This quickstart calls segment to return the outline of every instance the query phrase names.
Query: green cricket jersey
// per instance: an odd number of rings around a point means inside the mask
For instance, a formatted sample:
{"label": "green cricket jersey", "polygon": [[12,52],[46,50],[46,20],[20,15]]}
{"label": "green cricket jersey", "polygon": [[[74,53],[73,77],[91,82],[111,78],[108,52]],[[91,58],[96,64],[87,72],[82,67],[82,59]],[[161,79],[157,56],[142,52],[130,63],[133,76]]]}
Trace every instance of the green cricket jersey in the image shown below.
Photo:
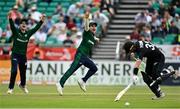
{"label": "green cricket jersey", "polygon": [[30,37],[40,28],[43,22],[41,21],[33,28],[29,30],[24,33],[21,32],[20,29],[18,29],[16,28],[12,19],[9,19],[11,29],[12,33],[13,41],[12,53],[23,54],[21,55],[26,55],[27,47]]}
{"label": "green cricket jersey", "polygon": [[85,55],[88,55],[89,56],[93,46],[93,44],[94,46],[96,41],[93,34],[90,30],[88,31],[84,31],[83,34],[83,38],[81,43],[79,47],[78,48],[79,51]]}

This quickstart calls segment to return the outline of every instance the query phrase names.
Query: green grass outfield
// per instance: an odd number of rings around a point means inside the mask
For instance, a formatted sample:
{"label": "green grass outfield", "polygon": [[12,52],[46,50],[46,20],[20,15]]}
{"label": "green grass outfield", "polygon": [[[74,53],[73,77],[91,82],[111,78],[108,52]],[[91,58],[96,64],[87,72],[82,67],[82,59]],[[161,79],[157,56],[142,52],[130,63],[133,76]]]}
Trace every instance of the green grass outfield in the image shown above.
{"label": "green grass outfield", "polygon": [[[91,109],[89,108],[97,109],[101,108],[112,109],[116,108],[117,109],[121,108],[122,109],[127,109],[125,108],[134,109],[171,109],[173,108],[180,109],[180,86],[175,87],[171,86],[161,86],[162,90],[166,93],[166,97],[162,99],[158,100],[150,100],[153,95],[146,86],[134,86],[129,89],[127,93],[123,96],[119,102],[114,102],[114,99],[118,92],[122,90],[125,87],[121,86],[87,86],[87,93],[82,92],[78,86],[65,86],[64,92],[64,96],[59,96],[56,91],[56,87],[53,85],[29,85],[28,87],[30,92],[29,94],[25,94],[16,86],[15,85],[15,90],[13,95],[7,95],[6,93],[7,89],[7,85],[4,85],[0,84],[0,108],[17,108],[15,109],[24,108],[69,108],[67,109],[74,108],[78,109],[81,108]],[[125,102],[129,102],[131,104],[128,106],[124,106]]]}

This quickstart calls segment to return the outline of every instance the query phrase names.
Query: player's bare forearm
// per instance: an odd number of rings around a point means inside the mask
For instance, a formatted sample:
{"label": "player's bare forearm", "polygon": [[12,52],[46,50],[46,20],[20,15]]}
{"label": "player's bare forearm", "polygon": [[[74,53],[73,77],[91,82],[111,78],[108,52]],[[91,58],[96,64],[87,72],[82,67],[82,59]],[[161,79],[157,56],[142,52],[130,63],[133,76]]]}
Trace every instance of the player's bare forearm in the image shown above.
{"label": "player's bare forearm", "polygon": [[135,68],[139,68],[139,66],[140,66],[142,61],[139,59],[137,59],[135,63],[135,67],[134,65]]}
{"label": "player's bare forearm", "polygon": [[89,29],[89,13],[86,13],[84,16],[84,23],[85,31],[88,31]]}
{"label": "player's bare forearm", "polygon": [[45,20],[46,16],[47,15],[43,14],[42,15],[39,22],[38,23],[31,31],[32,34],[34,34],[41,26]]}
{"label": "player's bare forearm", "polygon": [[136,75],[138,74],[138,73],[141,62],[140,58],[139,60],[138,58],[135,63],[134,69],[133,70],[133,74],[136,76],[132,77],[135,79],[132,79],[136,81],[137,79]]}
{"label": "player's bare forearm", "polygon": [[136,61],[134,66],[133,73],[135,75],[137,75],[139,70],[139,68],[141,64],[141,60],[136,58],[135,59],[135,54],[133,52],[130,54],[131,58],[132,58]]}

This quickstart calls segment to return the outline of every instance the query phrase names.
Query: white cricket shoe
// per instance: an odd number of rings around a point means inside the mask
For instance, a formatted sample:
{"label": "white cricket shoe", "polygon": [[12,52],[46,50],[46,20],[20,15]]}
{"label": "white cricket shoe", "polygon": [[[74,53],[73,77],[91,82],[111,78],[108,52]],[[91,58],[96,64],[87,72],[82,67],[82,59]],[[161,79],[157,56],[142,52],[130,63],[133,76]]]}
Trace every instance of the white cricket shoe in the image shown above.
{"label": "white cricket shoe", "polygon": [[7,94],[13,94],[13,89],[8,89]]}
{"label": "white cricket shoe", "polygon": [[60,95],[62,96],[63,94],[63,89],[61,85],[59,84],[61,83],[56,83],[56,87],[59,94]]}
{"label": "white cricket shoe", "polygon": [[176,70],[173,70],[175,69],[171,66],[170,66],[167,68],[171,71],[169,72],[173,72],[175,73],[171,76],[175,79],[178,79],[176,78],[180,77],[180,73]]}
{"label": "white cricket shoe", "polygon": [[171,66],[168,66],[168,70],[170,70],[170,72],[174,72],[175,71],[173,67],[174,66],[169,65]]}
{"label": "white cricket shoe", "polygon": [[165,93],[161,92],[160,91],[160,96],[158,97],[156,96],[152,97],[152,100],[156,100],[161,99],[165,97]]}
{"label": "white cricket shoe", "polygon": [[30,93],[29,92],[26,86],[23,87],[23,86],[19,84],[19,88],[26,94]]}
{"label": "white cricket shoe", "polygon": [[179,77],[180,77],[180,71],[179,73],[176,69],[174,75],[173,73],[173,78],[176,79]]}
{"label": "white cricket shoe", "polygon": [[79,79],[78,82],[79,87],[85,92],[87,91],[86,88],[86,83],[81,79]]}

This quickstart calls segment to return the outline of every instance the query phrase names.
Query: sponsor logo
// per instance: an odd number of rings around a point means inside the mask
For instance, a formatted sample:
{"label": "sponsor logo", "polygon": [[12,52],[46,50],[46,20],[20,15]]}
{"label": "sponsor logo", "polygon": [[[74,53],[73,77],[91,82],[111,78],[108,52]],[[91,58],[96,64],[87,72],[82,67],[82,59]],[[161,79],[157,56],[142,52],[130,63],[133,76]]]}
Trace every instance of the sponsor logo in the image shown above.
{"label": "sponsor logo", "polygon": [[172,49],[172,55],[175,56],[180,56],[180,46],[174,46]]}
{"label": "sponsor logo", "polygon": [[94,44],[95,43],[90,40],[87,41],[92,44],[93,46]]}
{"label": "sponsor logo", "polygon": [[17,59],[15,58],[12,59],[15,61],[17,61]]}
{"label": "sponsor logo", "polygon": [[18,38],[17,39],[18,41],[26,43],[27,42],[29,41],[27,40],[22,40]]}

